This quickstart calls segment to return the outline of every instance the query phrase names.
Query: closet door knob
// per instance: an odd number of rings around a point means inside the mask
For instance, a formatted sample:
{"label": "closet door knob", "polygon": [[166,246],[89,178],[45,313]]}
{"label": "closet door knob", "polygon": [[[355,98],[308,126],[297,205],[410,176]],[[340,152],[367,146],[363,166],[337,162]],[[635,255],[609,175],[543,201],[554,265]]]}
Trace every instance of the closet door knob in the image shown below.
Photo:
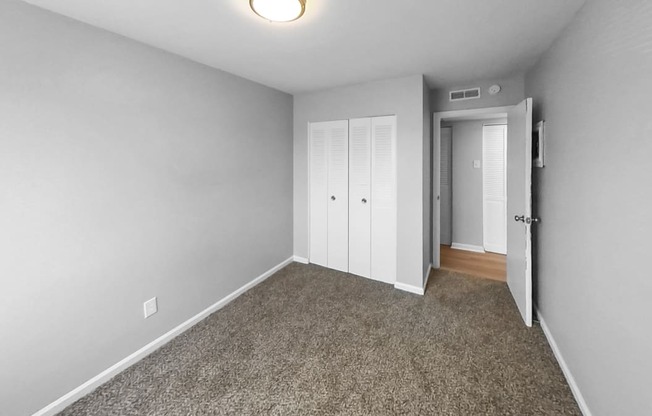
{"label": "closet door knob", "polygon": [[333,194],[333,196],[331,196],[331,200],[334,201],[336,200],[336,198]]}
{"label": "closet door knob", "polygon": [[368,203],[367,202],[367,199],[365,198],[364,198],[360,201],[364,204]]}

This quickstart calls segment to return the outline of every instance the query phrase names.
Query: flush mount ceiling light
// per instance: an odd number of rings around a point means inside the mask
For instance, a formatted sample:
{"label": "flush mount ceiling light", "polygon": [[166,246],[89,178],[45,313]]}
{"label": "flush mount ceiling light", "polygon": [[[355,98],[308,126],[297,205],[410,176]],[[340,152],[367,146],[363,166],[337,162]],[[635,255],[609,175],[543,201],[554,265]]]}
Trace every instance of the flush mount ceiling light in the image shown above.
{"label": "flush mount ceiling light", "polygon": [[259,16],[271,22],[289,22],[299,19],[304,13],[306,0],[250,0],[250,7]]}

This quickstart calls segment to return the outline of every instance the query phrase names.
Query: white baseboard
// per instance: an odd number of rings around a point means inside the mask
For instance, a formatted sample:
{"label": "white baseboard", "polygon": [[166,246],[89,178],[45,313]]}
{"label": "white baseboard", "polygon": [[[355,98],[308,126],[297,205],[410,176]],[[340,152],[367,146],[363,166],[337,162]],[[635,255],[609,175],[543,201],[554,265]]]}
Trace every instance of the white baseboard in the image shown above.
{"label": "white baseboard", "polygon": [[457,243],[452,243],[451,248],[461,250],[474,252],[485,253],[484,247],[480,246]]}
{"label": "white baseboard", "polygon": [[557,361],[567,381],[580,410],[584,416],[593,416],[580,390],[555,341],[543,317],[537,308],[537,316],[541,327],[545,335]]}
{"label": "white baseboard", "polygon": [[309,264],[309,259],[302,257],[298,256],[294,255],[296,256],[293,256],[293,261],[296,262],[304,264]]}
{"label": "white baseboard", "polygon": [[33,414],[33,416],[50,416],[60,412],[68,406],[94,390],[116,375],[147,356],[213,313],[222,308],[239,296],[249,290],[269,277],[276,272],[293,262],[294,257],[291,257],[270,269],[264,273],[181,324],[168,332],[84,383],[40,410]]}
{"label": "white baseboard", "polygon": [[394,286],[395,288],[401,290],[420,295],[424,295],[425,292],[423,287],[419,287],[402,283],[396,282],[395,281]]}

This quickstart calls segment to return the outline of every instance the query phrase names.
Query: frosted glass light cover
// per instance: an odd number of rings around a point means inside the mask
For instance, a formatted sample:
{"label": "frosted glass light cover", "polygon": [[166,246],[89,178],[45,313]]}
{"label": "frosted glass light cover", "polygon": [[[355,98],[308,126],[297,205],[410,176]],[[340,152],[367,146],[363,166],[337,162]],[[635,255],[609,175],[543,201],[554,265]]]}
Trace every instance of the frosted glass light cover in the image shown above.
{"label": "frosted glass light cover", "polygon": [[305,0],[250,0],[250,5],[253,11],[264,19],[275,22],[289,22],[297,19],[303,15],[305,7]]}

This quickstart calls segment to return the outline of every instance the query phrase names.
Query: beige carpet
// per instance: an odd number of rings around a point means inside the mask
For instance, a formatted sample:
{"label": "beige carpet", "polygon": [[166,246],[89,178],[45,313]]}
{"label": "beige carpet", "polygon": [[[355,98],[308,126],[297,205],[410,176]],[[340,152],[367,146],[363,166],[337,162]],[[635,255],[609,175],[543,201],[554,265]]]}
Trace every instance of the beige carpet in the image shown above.
{"label": "beige carpet", "polygon": [[577,406],[540,328],[524,326],[504,283],[473,278],[449,272],[434,272],[424,297],[399,291],[388,285],[310,265],[292,264],[64,411],[64,415],[485,415],[580,415]]}

